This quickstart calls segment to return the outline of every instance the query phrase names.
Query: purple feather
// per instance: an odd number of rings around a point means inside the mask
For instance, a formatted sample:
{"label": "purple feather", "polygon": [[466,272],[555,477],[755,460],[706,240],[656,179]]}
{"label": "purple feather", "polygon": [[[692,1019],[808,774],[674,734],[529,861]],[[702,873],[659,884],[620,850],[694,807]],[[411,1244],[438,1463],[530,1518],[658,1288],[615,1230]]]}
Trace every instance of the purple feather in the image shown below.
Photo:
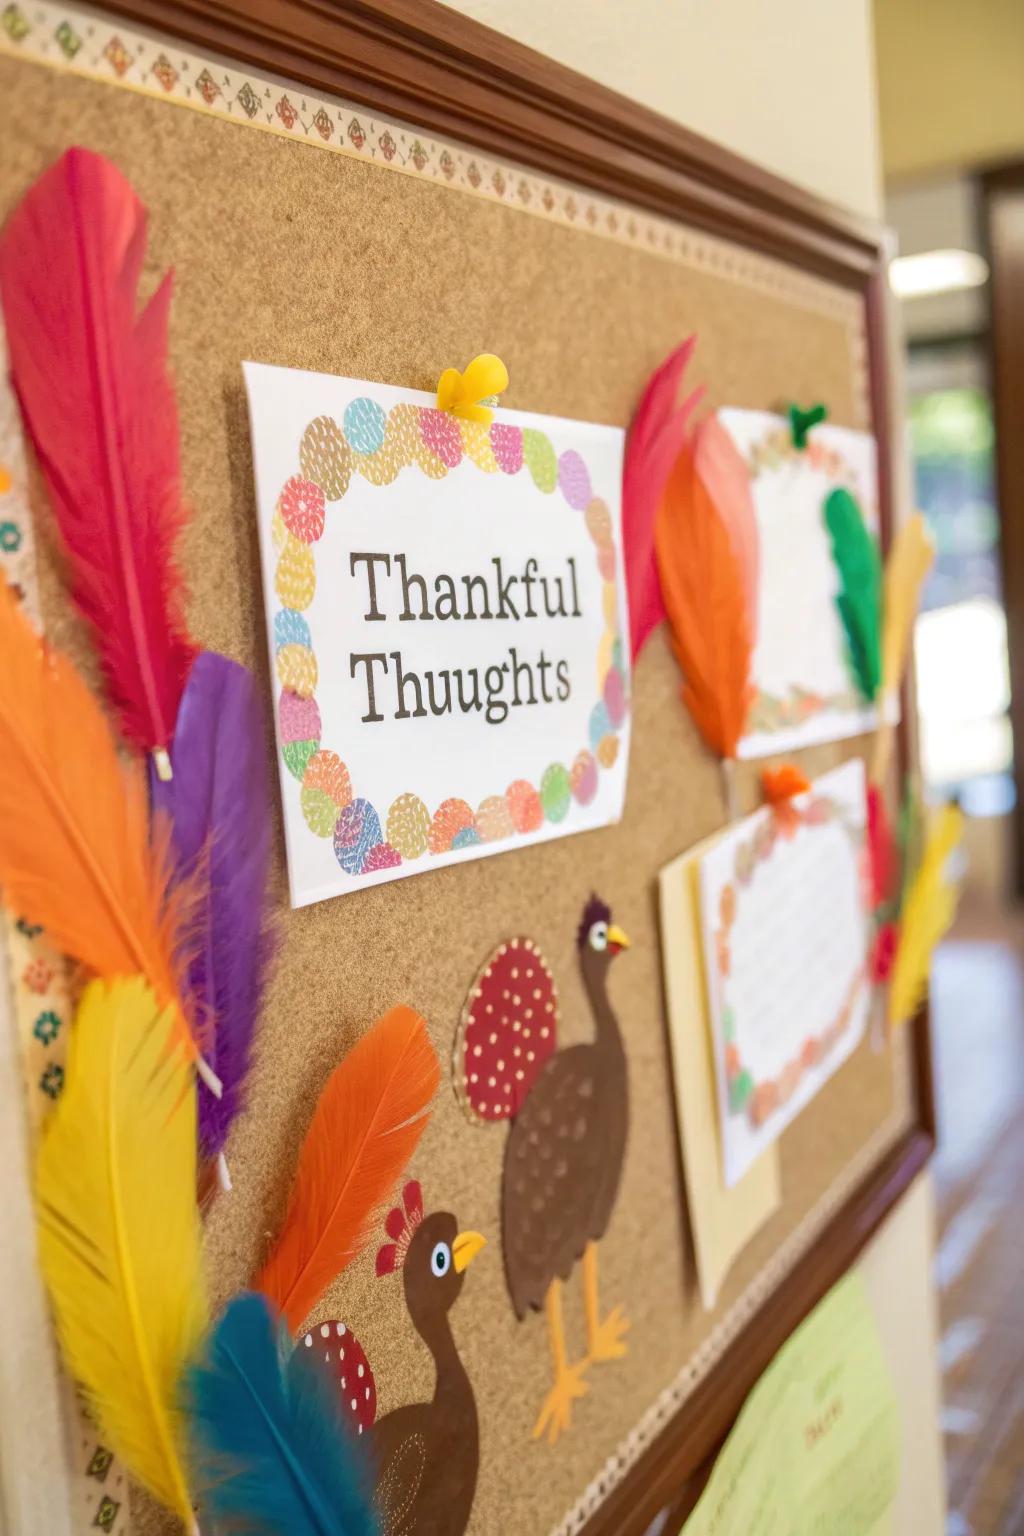
{"label": "purple feather", "polygon": [[216,653],[203,652],[194,661],[180,704],[170,754],[174,778],[161,782],[150,759],[150,784],[153,809],[169,816],[177,871],[183,877],[198,876],[197,935],[187,980],[200,1012],[209,1020],[210,1044],[205,1055],[224,1087],[219,1101],[199,1082],[199,1140],[203,1156],[215,1157],[223,1147],[230,1125],[241,1107],[255,1028],[273,948],[270,936],[268,882],[272,822],[263,716],[253,675],[239,664]]}

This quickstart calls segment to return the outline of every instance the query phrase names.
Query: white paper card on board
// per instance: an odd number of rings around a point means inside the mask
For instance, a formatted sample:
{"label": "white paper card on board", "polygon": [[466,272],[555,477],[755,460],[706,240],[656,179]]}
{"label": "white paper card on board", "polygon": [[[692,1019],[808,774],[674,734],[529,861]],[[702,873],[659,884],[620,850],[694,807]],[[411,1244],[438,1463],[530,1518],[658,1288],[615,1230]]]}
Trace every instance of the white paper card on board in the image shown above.
{"label": "white paper card on board", "polygon": [[621,545],[622,430],[500,409],[490,429],[438,411],[427,393],[246,362],[262,566],[291,895],[295,907],[446,865],[610,824],[622,814],[629,743],[629,665]]}
{"label": "white paper card on board", "polygon": [[867,811],[864,764],[857,758],[818,779],[806,793],[778,808],[765,808],[732,828],[700,863],[703,942],[714,1039],[724,1179],[729,1188],[805,1106],[862,1039],[868,1017],[867,922],[861,862]]}
{"label": "white paper card on board", "polygon": [[868,527],[878,535],[876,448],[871,435],[826,423],[812,429],[805,450],[795,450],[788,422],[770,412],[725,408],[717,414],[748,468],[760,542],[760,585],[757,634],[752,667],[755,696],[738,756],[752,758],[865,733],[878,725],[877,709],[860,694],[848,662],[845,635],[836,604],[840,583],[823,512],[828,493],[842,486],[856,497]]}

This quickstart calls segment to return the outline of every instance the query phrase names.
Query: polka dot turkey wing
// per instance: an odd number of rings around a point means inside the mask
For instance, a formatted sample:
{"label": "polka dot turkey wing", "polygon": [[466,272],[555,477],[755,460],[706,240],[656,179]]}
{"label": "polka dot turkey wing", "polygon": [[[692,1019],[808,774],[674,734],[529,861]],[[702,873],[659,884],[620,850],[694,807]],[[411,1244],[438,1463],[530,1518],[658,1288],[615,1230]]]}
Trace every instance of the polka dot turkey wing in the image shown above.
{"label": "polka dot turkey wing", "polygon": [[325,1369],[336,1384],[340,1399],[350,1420],[350,1428],[360,1436],[374,1424],[376,1416],[376,1387],[372,1371],[362,1346],[343,1322],[333,1320],[321,1324],[307,1333],[302,1340],[302,1347],[315,1352],[321,1357]]}
{"label": "polka dot turkey wing", "polygon": [[[377,1476],[374,1500],[381,1536],[413,1536],[419,1525],[417,1509],[427,1462],[426,1443],[419,1429],[420,1404],[394,1411],[376,1427],[383,1432],[370,1452]],[[375,1379],[362,1346],[343,1322],[334,1320],[323,1323],[306,1334],[301,1344],[318,1354],[337,1389],[345,1416],[354,1435],[361,1436],[373,1430],[376,1420],[377,1399]]]}
{"label": "polka dot turkey wing", "polygon": [[467,999],[455,1045],[454,1080],[458,1097],[468,1118],[477,1122],[510,1119],[516,1117],[557,1043],[558,999],[553,976],[542,953],[530,939],[518,936],[501,945],[480,970]]}

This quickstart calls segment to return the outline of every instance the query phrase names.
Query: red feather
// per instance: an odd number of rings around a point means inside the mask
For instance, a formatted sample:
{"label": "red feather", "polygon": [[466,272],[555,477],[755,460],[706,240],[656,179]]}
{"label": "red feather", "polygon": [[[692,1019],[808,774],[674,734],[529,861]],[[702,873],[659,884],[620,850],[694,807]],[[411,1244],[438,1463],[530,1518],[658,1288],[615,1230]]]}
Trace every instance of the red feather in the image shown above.
{"label": "red feather", "polygon": [[884,796],[876,784],[869,784],[867,794],[867,841],[872,908],[876,910],[886,905],[894,894],[898,869],[897,847],[889,819]]}
{"label": "red feather", "polygon": [[430,1103],[439,1082],[439,1066],[423,1020],[411,1009],[397,1006],[379,1020],[334,1071],[322,1094],[301,1152],[296,1180],[281,1234],[256,1284],[285,1316],[294,1335],[329,1285],[367,1243],[381,1207],[388,1201],[426,1126]]}
{"label": "red feather", "polygon": [[703,394],[703,388],[696,389],[679,404],[677,400],[682,376],[696,346],[695,334],[678,346],[652,375],[638,405],[627,437],[623,474],[622,501],[623,542],[630,625],[631,658],[635,661],[652,630],[666,618],[655,556],[655,521],[671,466],[684,441],[688,417]]}
{"label": "red feather", "polygon": [[195,652],[184,625],[182,584],[172,553],[182,524],[177,407],[167,368],[167,329],[171,287],[168,274],[140,314],[135,307],[146,242],[146,212],[127,181],[109,160],[73,147],[36,183],[17,208],[0,239],[0,288],[13,378],[72,568],[74,599],[94,632],[108,691],[126,737],[142,750],[165,750],[173,734],[178,705]]}

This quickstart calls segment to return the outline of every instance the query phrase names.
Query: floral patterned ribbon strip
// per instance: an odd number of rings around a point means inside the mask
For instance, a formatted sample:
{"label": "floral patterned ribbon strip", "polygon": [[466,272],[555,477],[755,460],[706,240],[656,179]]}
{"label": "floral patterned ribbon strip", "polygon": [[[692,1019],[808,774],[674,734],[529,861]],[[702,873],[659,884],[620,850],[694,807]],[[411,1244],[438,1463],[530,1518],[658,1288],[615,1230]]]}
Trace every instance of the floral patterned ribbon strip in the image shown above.
{"label": "floral patterned ribbon strip", "polygon": [[[7,945],[13,996],[0,1004],[14,1009],[28,1115],[29,1132],[33,1147],[63,1087],[68,1033],[72,1017],[72,981],[67,963],[51,946],[43,930],[19,917],[0,916],[1,940]],[[27,468],[19,412],[9,381],[5,340],[0,326],[0,572],[18,591],[27,614],[40,626],[34,539],[28,495]],[[127,1488],[124,1474],[110,1451],[97,1440],[95,1428],[86,1416],[70,1382],[66,1383],[65,1397],[67,1435],[72,1454],[72,1514],[80,1530],[128,1532]]]}

